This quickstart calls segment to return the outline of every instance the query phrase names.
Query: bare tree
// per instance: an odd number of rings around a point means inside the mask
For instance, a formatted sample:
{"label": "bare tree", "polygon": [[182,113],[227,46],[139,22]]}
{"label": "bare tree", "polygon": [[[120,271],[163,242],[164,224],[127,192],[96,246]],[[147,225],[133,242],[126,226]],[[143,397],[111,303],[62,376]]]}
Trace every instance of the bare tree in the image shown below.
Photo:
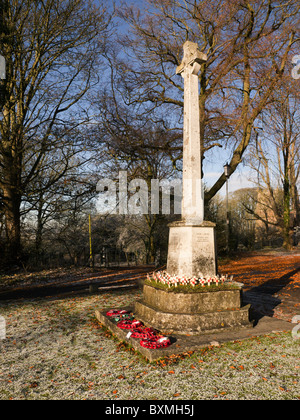
{"label": "bare tree", "polygon": [[105,40],[110,18],[104,7],[96,7],[93,1],[86,0],[2,0],[1,7],[0,53],[5,57],[7,66],[6,79],[3,83],[3,115],[0,125],[0,166],[1,170],[0,191],[5,218],[8,255],[15,259],[21,254],[20,232],[20,210],[24,195],[29,191],[37,176],[41,173],[47,154],[52,150],[55,139],[55,131],[62,128],[72,130],[85,120],[87,114],[82,112],[80,105],[91,86],[98,81],[97,67],[101,54],[105,47]]}
{"label": "bare tree", "polygon": [[[261,133],[257,133],[256,145],[252,149],[252,159],[249,163],[257,175],[257,183],[260,190],[260,207],[264,207],[268,216],[272,215],[267,222],[277,227],[280,231],[284,240],[284,247],[288,249],[292,246],[293,229],[300,224],[299,182],[300,178],[300,120],[299,105],[300,97],[297,82],[286,79],[273,95],[274,102],[264,113]],[[266,217],[256,211],[252,210],[252,214],[265,223]]]}
{"label": "bare tree", "polygon": [[[128,106],[137,106],[145,113],[160,109],[162,117],[174,111],[172,123],[178,127],[178,121],[183,105],[182,96],[183,86],[181,80],[175,74],[175,69],[180,63],[182,55],[182,45],[187,39],[198,43],[201,51],[207,54],[208,60],[202,67],[199,77],[200,92],[201,148],[203,159],[209,150],[215,147],[226,148],[224,161],[228,156],[232,174],[241,162],[249,145],[255,138],[253,131],[257,119],[267,104],[274,90],[280,81],[289,62],[289,58],[300,39],[298,31],[300,6],[298,1],[246,0],[235,2],[228,0],[172,0],[147,1],[147,13],[135,6],[125,6],[119,15],[130,25],[131,32],[121,39],[122,49],[128,53],[118,67],[119,71],[118,81],[123,90],[124,99]],[[208,202],[225,183],[226,178],[223,173],[206,193],[205,197]]]}
{"label": "bare tree", "polygon": [[132,179],[143,179],[147,184],[149,199],[149,212],[139,216],[126,218],[125,224],[135,228],[141,237],[140,241],[144,242],[146,261],[153,263],[162,241],[159,237],[159,233],[167,222],[161,214],[151,214],[151,180],[155,179],[159,180],[171,178],[178,173],[181,148],[182,134],[176,129],[172,129],[166,118],[156,117],[154,112],[150,116],[137,106],[130,107],[124,102],[123,87],[116,72],[118,61],[113,48],[106,55],[109,64],[110,76],[109,86],[104,94],[100,94],[100,98],[94,98],[93,104],[98,107],[99,123],[93,130],[93,143],[95,149],[105,154],[106,158],[106,167],[102,171],[102,175],[107,174],[109,178],[118,177],[118,171],[126,169],[129,183]]}

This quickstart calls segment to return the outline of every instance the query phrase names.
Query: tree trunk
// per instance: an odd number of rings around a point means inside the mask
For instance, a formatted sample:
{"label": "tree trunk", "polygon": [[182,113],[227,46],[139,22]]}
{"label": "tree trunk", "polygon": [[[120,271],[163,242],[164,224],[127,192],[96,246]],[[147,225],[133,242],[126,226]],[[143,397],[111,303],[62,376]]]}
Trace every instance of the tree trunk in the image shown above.
{"label": "tree trunk", "polygon": [[[283,247],[289,251],[292,247],[292,237],[293,231],[291,228],[291,214],[290,201],[291,197],[290,192],[290,185],[288,173],[287,168],[287,164],[285,164],[285,177],[283,185],[283,191],[284,195],[283,200],[283,227],[282,231],[283,235]],[[288,158],[287,161],[288,163]]]}
{"label": "tree trunk", "polygon": [[154,236],[153,232],[151,232],[151,236],[149,238],[149,263],[154,263],[155,261],[156,250]]}
{"label": "tree trunk", "polygon": [[42,246],[42,242],[43,224],[43,203],[44,205],[43,198],[43,194],[41,193],[39,197],[38,209],[37,220],[37,226],[35,242],[35,247],[36,257],[38,261],[40,258]]}
{"label": "tree trunk", "polygon": [[6,261],[11,264],[20,263],[20,260],[22,252],[21,246],[20,209],[21,199],[20,194],[15,191],[14,187],[10,185],[6,185],[3,189],[4,213],[5,218],[6,238],[7,242],[6,251]]}

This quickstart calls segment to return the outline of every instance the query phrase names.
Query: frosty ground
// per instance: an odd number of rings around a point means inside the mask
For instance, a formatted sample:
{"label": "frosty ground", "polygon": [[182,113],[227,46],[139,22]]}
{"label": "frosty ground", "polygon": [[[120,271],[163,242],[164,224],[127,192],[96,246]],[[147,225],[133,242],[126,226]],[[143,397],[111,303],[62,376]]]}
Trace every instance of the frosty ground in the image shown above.
{"label": "frosty ground", "polygon": [[130,306],[142,293],[138,290],[116,290],[100,292],[92,296],[82,296],[63,298],[50,298],[0,302],[0,315],[6,319],[7,338],[0,342],[0,399],[72,399],[125,400],[159,400],[240,399],[300,399],[300,385],[299,381],[300,365],[300,340],[293,338],[290,332],[276,333],[265,336],[209,348],[180,357],[173,357],[150,364],[137,354],[130,352],[101,329],[94,315],[95,309],[116,308]]}

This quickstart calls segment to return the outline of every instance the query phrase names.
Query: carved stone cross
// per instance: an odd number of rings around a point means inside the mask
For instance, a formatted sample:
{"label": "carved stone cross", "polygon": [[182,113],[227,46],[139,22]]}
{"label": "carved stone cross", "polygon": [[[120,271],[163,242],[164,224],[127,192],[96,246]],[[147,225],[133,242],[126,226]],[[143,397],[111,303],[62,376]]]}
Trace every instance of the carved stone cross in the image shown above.
{"label": "carved stone cross", "polygon": [[184,55],[181,65],[177,67],[176,74],[181,74],[184,80],[184,124],[183,147],[183,189],[182,212],[182,219],[187,223],[195,224],[200,223],[204,220],[204,206],[203,191],[201,175],[201,154],[200,131],[199,98],[199,85],[198,74],[201,68],[201,64],[207,61],[207,56],[199,51],[198,44],[188,41],[183,45]]}

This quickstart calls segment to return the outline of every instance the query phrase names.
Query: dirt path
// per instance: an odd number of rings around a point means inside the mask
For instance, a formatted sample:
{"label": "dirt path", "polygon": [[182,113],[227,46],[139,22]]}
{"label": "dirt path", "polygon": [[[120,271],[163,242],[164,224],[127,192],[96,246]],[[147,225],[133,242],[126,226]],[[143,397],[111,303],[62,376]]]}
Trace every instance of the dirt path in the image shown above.
{"label": "dirt path", "polygon": [[5,276],[4,280],[0,289],[0,301],[11,299],[30,298],[73,294],[94,292],[99,288],[112,288],[137,287],[140,281],[145,278],[146,273],[153,271],[153,267],[147,266],[134,267],[118,269],[101,269],[97,271],[93,271],[89,268],[65,269],[50,270],[32,274],[19,274],[16,276]]}
{"label": "dirt path", "polygon": [[251,303],[255,310],[264,315],[273,316],[280,319],[291,321],[293,317],[300,314],[300,254],[281,254],[269,255],[256,253],[250,255],[239,257],[239,259],[220,266],[220,271],[225,274],[230,274],[234,275],[234,279],[245,284],[244,293],[244,299],[246,303]]}

